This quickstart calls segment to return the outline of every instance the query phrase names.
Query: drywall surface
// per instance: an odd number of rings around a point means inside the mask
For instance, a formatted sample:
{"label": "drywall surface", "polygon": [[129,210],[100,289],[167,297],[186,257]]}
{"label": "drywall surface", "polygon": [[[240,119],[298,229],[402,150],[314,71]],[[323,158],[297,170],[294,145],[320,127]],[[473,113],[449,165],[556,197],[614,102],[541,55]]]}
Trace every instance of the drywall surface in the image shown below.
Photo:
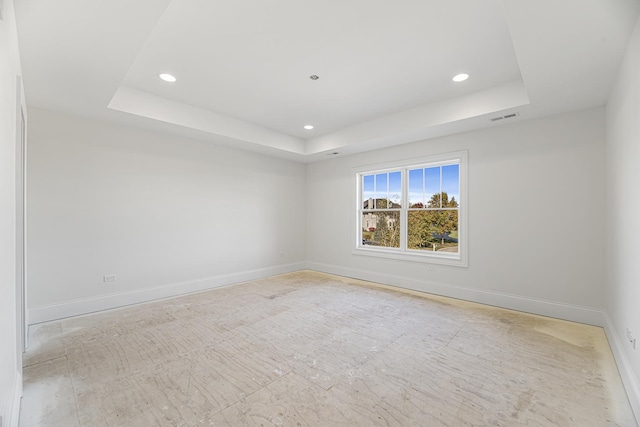
{"label": "drywall surface", "polygon": [[[606,107],[607,142],[606,147],[607,205],[605,228],[607,232],[605,241],[606,255],[606,279],[605,284],[606,310],[610,324],[610,340],[637,418],[640,422],[640,246],[640,200],[637,195],[640,178],[640,19],[633,33],[615,85]],[[635,350],[627,335],[627,327],[637,341]]]}
{"label": "drywall surface", "polygon": [[[602,325],[603,292],[604,190],[604,113],[602,107],[538,120],[517,122],[489,129],[400,146],[308,165],[307,174],[307,254],[310,268],[466,299]],[[464,268],[364,256],[351,253],[356,241],[355,218],[355,168],[468,149],[469,166],[469,267]]]}
{"label": "drywall surface", "polygon": [[[301,268],[305,259],[305,165],[209,144],[37,109],[30,111],[28,215],[29,302],[31,320],[35,322],[213,287]],[[116,280],[105,282],[103,276],[114,276]]]}
{"label": "drywall surface", "polygon": [[4,425],[17,425],[19,400],[21,387],[21,359],[18,355],[16,299],[16,141],[18,102],[17,76],[21,74],[14,14],[12,0],[5,0],[4,5],[0,4],[2,16],[0,20],[0,296],[0,378],[0,412]]}

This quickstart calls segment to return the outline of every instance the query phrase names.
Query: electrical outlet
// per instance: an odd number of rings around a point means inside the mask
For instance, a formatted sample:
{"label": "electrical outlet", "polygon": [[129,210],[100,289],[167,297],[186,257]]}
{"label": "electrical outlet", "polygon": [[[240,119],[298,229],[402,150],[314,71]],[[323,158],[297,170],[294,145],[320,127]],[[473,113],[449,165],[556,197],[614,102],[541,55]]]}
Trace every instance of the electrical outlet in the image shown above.
{"label": "electrical outlet", "polygon": [[104,275],[103,278],[103,282],[113,282],[117,280],[117,276],[114,274],[112,275]]}
{"label": "electrical outlet", "polygon": [[631,330],[627,328],[627,337],[632,346],[632,347],[635,351],[636,347],[636,339],[633,334]]}

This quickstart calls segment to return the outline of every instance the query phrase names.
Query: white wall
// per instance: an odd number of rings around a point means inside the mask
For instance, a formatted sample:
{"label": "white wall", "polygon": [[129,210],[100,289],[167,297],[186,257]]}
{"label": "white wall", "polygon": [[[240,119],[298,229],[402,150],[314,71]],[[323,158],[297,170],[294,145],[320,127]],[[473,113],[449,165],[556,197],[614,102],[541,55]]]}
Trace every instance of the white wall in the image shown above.
{"label": "white wall", "polygon": [[0,344],[0,407],[0,415],[6,425],[17,425],[17,411],[21,386],[20,376],[22,371],[17,342],[16,285],[16,137],[18,94],[16,77],[21,74],[20,69],[16,30],[12,0],[4,0],[3,20],[0,20]]}
{"label": "white wall", "polygon": [[[360,154],[309,165],[307,171],[307,253],[310,267],[321,270],[398,286],[595,324],[602,324],[603,290],[604,163],[604,113],[602,107],[533,121],[528,121]],[[469,156],[469,268],[452,267],[355,255],[351,253],[354,238],[355,180],[354,167],[414,158],[468,149]]]}
{"label": "white wall", "polygon": [[[302,268],[305,260],[305,165],[209,144],[37,109],[30,109],[28,158],[28,240],[30,320],[36,322],[203,289]],[[103,283],[103,275],[117,274],[116,282]]]}
{"label": "white wall", "polygon": [[[640,422],[640,246],[640,201],[638,189],[640,184],[640,17],[637,22],[615,85],[606,107],[607,144],[606,149],[607,190],[606,245],[606,273],[605,290],[608,319],[607,332],[637,418]],[[636,350],[632,348],[626,334],[628,327],[636,337]]]}
{"label": "white wall", "polygon": [[[595,324],[604,324],[636,414],[640,414],[640,347],[633,351],[626,339],[627,326],[640,338],[640,269],[639,265],[640,205],[634,191],[640,178],[640,28],[637,24],[615,87],[605,111],[599,108],[457,135],[312,164],[307,166],[203,143],[36,109],[30,111],[29,170],[29,272],[31,319],[36,322],[187,292],[300,268],[306,264],[312,268],[414,289]],[[355,183],[352,168],[460,150],[469,150],[470,249],[468,269],[352,255]],[[18,383],[15,308],[15,77],[20,72],[11,0],[5,0],[5,20],[0,22],[0,258],[0,338],[4,344],[0,350],[0,412],[10,418]],[[103,283],[104,274],[117,274],[117,282]]]}

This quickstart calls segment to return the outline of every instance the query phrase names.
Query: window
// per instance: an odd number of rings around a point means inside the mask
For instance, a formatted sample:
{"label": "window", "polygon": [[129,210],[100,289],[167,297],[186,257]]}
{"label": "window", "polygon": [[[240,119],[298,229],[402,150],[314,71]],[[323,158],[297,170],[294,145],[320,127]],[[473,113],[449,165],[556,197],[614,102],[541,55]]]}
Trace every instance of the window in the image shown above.
{"label": "window", "polygon": [[356,254],[379,256],[462,266],[467,266],[466,211],[466,174],[467,152],[460,152],[417,160],[356,169],[357,193],[357,238],[355,248]]}

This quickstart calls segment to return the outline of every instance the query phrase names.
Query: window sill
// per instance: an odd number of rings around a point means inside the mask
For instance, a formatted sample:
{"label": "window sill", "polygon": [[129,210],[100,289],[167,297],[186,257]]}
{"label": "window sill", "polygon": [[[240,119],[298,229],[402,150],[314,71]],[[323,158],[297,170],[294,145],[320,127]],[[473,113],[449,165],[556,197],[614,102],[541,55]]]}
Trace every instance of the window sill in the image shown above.
{"label": "window sill", "polygon": [[411,251],[403,252],[399,250],[376,248],[358,247],[352,250],[352,254],[362,256],[368,256],[392,259],[415,262],[419,262],[460,267],[469,267],[466,258],[458,254],[432,252],[424,251],[426,252]]}

